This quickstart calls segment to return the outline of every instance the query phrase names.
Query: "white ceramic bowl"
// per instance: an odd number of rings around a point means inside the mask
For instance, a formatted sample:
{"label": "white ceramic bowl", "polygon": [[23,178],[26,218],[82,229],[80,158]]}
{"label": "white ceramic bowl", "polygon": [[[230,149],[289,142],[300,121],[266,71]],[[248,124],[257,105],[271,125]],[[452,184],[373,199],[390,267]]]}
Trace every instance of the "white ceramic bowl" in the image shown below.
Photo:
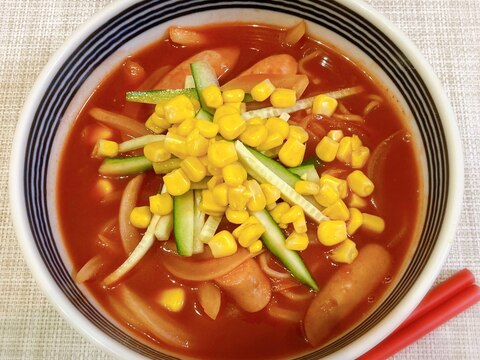
{"label": "white ceramic bowl", "polygon": [[111,66],[120,63],[126,56],[151,42],[170,25],[197,25],[212,22],[238,20],[287,25],[295,23],[300,17],[307,21],[309,31],[316,37],[332,43],[355,60],[361,62],[386,84],[399,100],[421,141],[427,198],[425,208],[426,214],[417,248],[395,287],[379,308],[357,327],[336,341],[304,358],[314,359],[326,356],[333,359],[350,359],[358,356],[374,346],[395,329],[417,305],[433,283],[448,253],[460,211],[463,187],[463,175],[461,145],[453,113],[436,77],[415,46],[387,20],[368,6],[356,0],[278,1],[133,1],[120,0],[107,7],[84,26],[56,53],[40,75],[23,110],[16,132],[10,170],[10,191],[12,211],[18,238],[29,266],[39,285],[61,314],[88,339],[110,353],[120,358],[168,358],[121,331],[91,300],[88,294],[71,280],[71,265],[63,247],[56,224],[54,203],[57,156],[66,132],[80,107]]}

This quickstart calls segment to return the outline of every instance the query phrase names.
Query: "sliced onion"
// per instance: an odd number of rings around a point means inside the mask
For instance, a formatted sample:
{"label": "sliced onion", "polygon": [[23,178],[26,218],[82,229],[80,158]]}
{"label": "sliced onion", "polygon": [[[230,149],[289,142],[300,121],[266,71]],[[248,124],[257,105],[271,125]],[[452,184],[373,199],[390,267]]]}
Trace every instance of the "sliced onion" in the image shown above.
{"label": "sliced onion", "polygon": [[269,254],[268,253],[264,253],[259,256],[259,263],[261,268],[266,274],[272,278],[280,279],[284,279],[291,278],[290,274],[286,272],[281,272],[274,270],[273,269],[269,267],[268,262],[270,258]]}
{"label": "sliced onion", "polygon": [[320,50],[316,50],[299,60],[298,67],[298,69],[299,73],[307,75],[310,77],[312,77],[311,76],[310,72],[306,70],[305,65],[307,62],[312,60],[321,54],[321,52]]}
{"label": "sliced onion", "polygon": [[111,240],[107,237],[101,234],[98,234],[98,243],[99,243],[101,247],[106,248],[112,250],[116,250],[116,247],[114,241]]}
{"label": "sliced onion", "polygon": [[149,132],[143,123],[140,122],[126,116],[122,115],[99,108],[94,108],[89,111],[90,115],[96,120],[105,125],[123,132],[134,137],[136,137],[149,134]]}
{"label": "sliced onion", "polygon": [[104,265],[105,262],[103,257],[99,254],[98,254],[85,263],[83,267],[78,271],[75,277],[75,282],[82,283],[94,279],[98,274],[100,270]]}
{"label": "sliced onion", "polygon": [[291,277],[287,279],[273,279],[272,290],[274,292],[278,292],[285,291],[285,290],[300,286],[301,284],[296,281]]}
{"label": "sliced onion", "polygon": [[351,121],[361,123],[365,122],[364,118],[362,116],[355,114],[333,114],[332,117],[332,119],[336,120],[345,121]]}
{"label": "sliced onion", "polygon": [[297,292],[292,290],[292,289],[288,289],[280,292],[278,292],[287,298],[293,301],[304,301],[312,298],[313,294],[309,291]]}
{"label": "sliced onion", "polygon": [[219,312],[221,304],[221,292],[219,288],[213,283],[209,282],[203,282],[198,287],[199,300],[200,304],[205,312],[211,319],[215,320]]}
{"label": "sliced onion", "polygon": [[285,44],[292,46],[296,44],[305,35],[306,29],[306,25],[304,20],[302,20],[290,28],[286,30],[285,35],[283,40]]}
{"label": "sliced onion", "polygon": [[365,107],[362,113],[363,117],[365,117],[372,111],[380,105],[380,102],[376,100],[371,100]]}
{"label": "sliced onion", "polygon": [[121,200],[119,210],[119,218],[118,216],[120,234],[124,250],[128,254],[132,252],[140,241],[140,233],[135,227],[130,224],[130,213],[136,205],[139,192],[145,175],[141,174],[130,180],[125,188]]}
{"label": "sliced onion", "polygon": [[208,40],[207,36],[194,30],[175,26],[171,26],[169,29],[169,36],[171,41],[177,44],[186,46],[190,45],[201,45],[205,44]]}

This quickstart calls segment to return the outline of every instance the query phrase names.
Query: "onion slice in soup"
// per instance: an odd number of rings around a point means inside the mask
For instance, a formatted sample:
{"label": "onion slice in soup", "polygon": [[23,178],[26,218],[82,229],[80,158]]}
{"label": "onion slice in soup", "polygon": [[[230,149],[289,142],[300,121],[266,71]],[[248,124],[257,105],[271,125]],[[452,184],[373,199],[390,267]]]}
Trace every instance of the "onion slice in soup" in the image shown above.
{"label": "onion slice in soup", "polygon": [[130,214],[135,206],[137,201],[138,195],[145,176],[143,173],[130,180],[125,188],[121,200],[119,210],[119,229],[123,247],[126,253],[129,254],[135,249],[140,240],[140,234],[134,226],[130,224]]}
{"label": "onion slice in soup", "polygon": [[82,267],[77,273],[75,277],[76,282],[81,283],[92,279],[98,274],[100,270],[104,265],[104,258],[100,255],[96,255],[86,262]]}
{"label": "onion slice in soup", "polygon": [[221,292],[219,288],[214,284],[210,282],[204,282],[198,285],[198,290],[199,300],[200,304],[205,312],[211,319],[215,320],[219,312],[221,304]]}
{"label": "onion slice in soup", "polygon": [[149,130],[146,128],[144,124],[129,117],[112,112],[97,107],[90,110],[89,114],[96,120],[103,124],[120,131],[133,137],[137,137],[149,134]]}

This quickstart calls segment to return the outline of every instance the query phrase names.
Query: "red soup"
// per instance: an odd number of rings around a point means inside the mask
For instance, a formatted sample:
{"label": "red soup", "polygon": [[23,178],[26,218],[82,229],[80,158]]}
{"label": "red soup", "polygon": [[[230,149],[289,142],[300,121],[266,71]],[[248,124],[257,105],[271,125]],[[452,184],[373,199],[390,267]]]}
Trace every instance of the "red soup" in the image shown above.
{"label": "red soup", "polygon": [[[63,149],[58,182],[58,203],[62,233],[79,283],[83,283],[106,312],[134,336],[153,347],[178,356],[205,359],[247,359],[292,357],[312,351],[352,328],[378,305],[400,272],[414,241],[422,195],[414,141],[392,99],[364,70],[331,47],[304,34],[302,23],[291,29],[244,24],[224,24],[192,29],[171,28],[166,37],[129,57],[103,80],[80,111]],[[231,33],[237,34],[234,45],[231,41]]]}

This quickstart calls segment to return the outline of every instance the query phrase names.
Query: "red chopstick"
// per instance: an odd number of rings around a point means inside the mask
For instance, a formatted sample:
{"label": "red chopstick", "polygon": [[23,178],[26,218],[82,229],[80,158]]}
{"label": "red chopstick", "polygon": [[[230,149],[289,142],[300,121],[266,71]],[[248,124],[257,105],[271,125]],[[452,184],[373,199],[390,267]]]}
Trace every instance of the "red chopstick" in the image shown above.
{"label": "red chopstick", "polygon": [[396,353],[422,337],[476,303],[480,300],[480,287],[473,284],[475,280],[473,274],[466,269],[464,269],[431,290],[417,308],[397,330],[375,347],[357,359],[360,360],[372,360],[385,359]]}

